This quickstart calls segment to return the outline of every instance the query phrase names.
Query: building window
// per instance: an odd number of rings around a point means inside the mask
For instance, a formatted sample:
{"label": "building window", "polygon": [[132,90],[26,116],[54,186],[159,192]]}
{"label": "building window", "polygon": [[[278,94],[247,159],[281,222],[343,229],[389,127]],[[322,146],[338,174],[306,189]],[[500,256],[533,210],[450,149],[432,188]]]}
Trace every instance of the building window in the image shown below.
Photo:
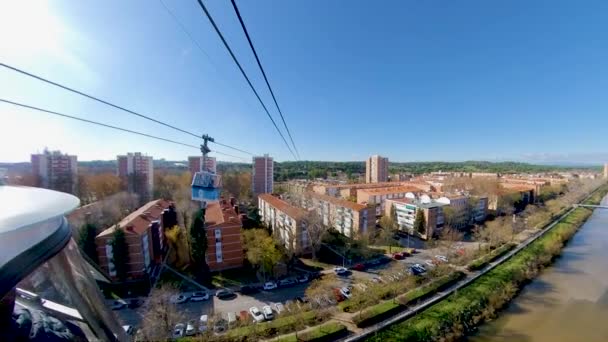
{"label": "building window", "polygon": [[215,229],[215,242],[217,243],[221,242],[221,237],[222,237],[221,233],[221,229]]}

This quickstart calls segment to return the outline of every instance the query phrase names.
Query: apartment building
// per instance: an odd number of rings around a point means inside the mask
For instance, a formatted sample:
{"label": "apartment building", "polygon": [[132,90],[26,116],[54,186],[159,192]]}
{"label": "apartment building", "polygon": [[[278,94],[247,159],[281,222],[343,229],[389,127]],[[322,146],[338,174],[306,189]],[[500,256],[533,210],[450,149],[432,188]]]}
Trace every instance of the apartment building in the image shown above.
{"label": "apartment building", "polygon": [[[175,210],[171,202],[159,199],[147,203],[121,220],[115,225],[99,233],[95,239],[99,264],[102,270],[113,280],[117,280],[115,266],[113,262],[113,248],[112,243],[116,229],[122,229],[125,233],[129,256],[127,276],[127,280],[134,280],[146,277],[151,271],[154,265],[160,263],[165,250],[166,242],[164,235],[164,228],[162,216],[167,210]],[[173,226],[172,222],[164,222],[168,226]]]}
{"label": "apartment building", "polygon": [[365,183],[371,183],[388,182],[388,164],[389,166],[388,158],[377,155],[374,155],[366,160],[366,170]]}
{"label": "apartment building", "polygon": [[414,198],[422,192],[418,187],[412,186],[395,186],[389,187],[366,189],[361,189],[357,190],[357,203],[362,204],[373,204],[377,205],[376,215],[381,215],[385,208],[385,199],[407,198],[406,197]]}
{"label": "apartment building", "polygon": [[77,185],[77,157],[73,155],[62,154],[59,150],[50,152],[46,150],[41,154],[31,154],[32,173],[35,178],[35,184],[37,186],[63,192],[75,194]]}
{"label": "apartment building", "polygon": [[143,201],[147,201],[152,198],[153,192],[154,181],[153,172],[153,158],[150,156],[146,156],[139,152],[122,155],[117,156],[117,174],[122,181],[127,191],[138,194]]}
{"label": "apartment building", "polygon": [[273,233],[284,245],[288,249],[292,251],[296,254],[302,254],[309,250],[310,245],[306,229],[306,224],[305,220],[307,213],[305,210],[295,207],[280,199],[270,194],[260,194],[258,197],[258,206],[260,215],[262,220],[267,226],[272,227]]}
{"label": "apartment building", "polygon": [[603,177],[604,179],[608,179],[608,163],[606,163],[604,164],[603,173]]}
{"label": "apartment building", "polygon": [[[424,195],[419,198],[403,198],[387,199],[384,214],[391,215],[391,208],[394,207],[395,209],[396,220],[400,230],[406,232],[411,235],[416,235],[423,239],[430,239],[435,235],[439,234],[445,223],[444,214],[442,209],[446,204],[430,199],[430,197]],[[414,225],[418,211],[422,211],[425,219],[424,231],[414,231]]]}
{"label": "apartment building", "polygon": [[[197,172],[202,171],[203,160],[203,156],[189,156],[188,159],[189,170],[192,175]],[[217,162],[215,157],[206,157],[204,162],[205,166],[205,170],[215,173],[217,173]]]}
{"label": "apartment building", "polygon": [[502,214],[503,203],[514,204],[515,206],[515,210],[523,210],[529,204],[535,203],[535,194],[534,187],[529,185],[523,185],[517,184],[506,187],[501,183],[501,189],[495,194],[489,196],[488,203],[488,209],[493,211],[497,215]]}
{"label": "apartment building", "polygon": [[[311,203],[305,203],[304,206],[309,209],[316,209],[320,215],[324,225],[333,227],[342,234],[348,237],[354,238],[368,232],[369,217],[368,212],[368,208],[366,205],[355,203],[349,201],[326,195],[319,194],[314,192],[309,192],[305,198]],[[372,217],[372,224],[376,218]]]}
{"label": "apartment building", "polygon": [[205,222],[208,244],[206,258],[207,263],[211,271],[219,271],[234,268],[242,267],[244,259],[243,248],[241,237],[241,232],[242,224],[238,214],[238,207],[233,199],[226,201],[223,197],[220,201],[208,202],[205,209]]}
{"label": "apartment building", "polygon": [[274,169],[273,158],[268,156],[268,153],[263,156],[253,156],[252,175],[252,190],[255,195],[269,193],[273,193],[273,175]]}

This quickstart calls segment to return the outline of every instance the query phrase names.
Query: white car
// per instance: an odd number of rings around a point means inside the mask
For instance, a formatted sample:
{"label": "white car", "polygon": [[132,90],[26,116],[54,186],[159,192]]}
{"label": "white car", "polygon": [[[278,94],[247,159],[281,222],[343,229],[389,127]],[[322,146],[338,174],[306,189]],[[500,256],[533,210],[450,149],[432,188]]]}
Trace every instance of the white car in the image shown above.
{"label": "white car", "polygon": [[184,294],[180,294],[180,295],[173,296],[170,300],[172,304],[181,304],[186,302],[189,300],[189,296]]}
{"label": "white car", "polygon": [[192,336],[196,334],[196,327],[195,329],[196,321],[194,320],[192,320],[188,322],[186,327],[185,334],[187,336]]}
{"label": "white car", "polygon": [[272,290],[277,288],[277,284],[276,283],[271,281],[272,282],[266,282],[263,287],[264,290]]}
{"label": "white car", "polygon": [[258,308],[254,306],[249,309],[249,311],[255,322],[260,322],[264,321],[264,315],[260,312]]}
{"label": "white car", "polygon": [[349,271],[344,267],[336,267],[335,266],[334,271],[337,275],[341,275],[346,273]]}
{"label": "white car", "polygon": [[127,335],[133,335],[134,331],[134,330],[133,326],[129,325],[123,325],[122,327],[124,331]]}
{"label": "white car", "polygon": [[436,259],[441,261],[442,262],[446,263],[448,262],[448,258],[445,256],[440,255],[436,255],[435,257]]}
{"label": "white car", "polygon": [[208,315],[201,315],[200,319],[199,320],[199,332],[201,333],[205,332],[208,328],[208,321],[209,323]]}
{"label": "white car", "polygon": [[185,328],[186,328],[185,324],[181,323],[177,323],[173,331],[173,338],[179,338],[184,336]]}
{"label": "white car", "polygon": [[270,306],[268,305],[267,305],[263,307],[262,310],[264,317],[266,320],[270,320],[274,319],[274,315]]}
{"label": "white car", "polygon": [[351,297],[352,295],[351,291],[346,287],[342,287],[340,290],[340,293],[347,299]]}
{"label": "white car", "polygon": [[271,305],[273,306],[275,311],[279,314],[284,311],[285,311],[285,308],[283,304],[281,303],[275,303]]}
{"label": "white car", "polygon": [[206,292],[195,292],[191,294],[190,301],[195,302],[208,300],[209,298],[209,294]]}

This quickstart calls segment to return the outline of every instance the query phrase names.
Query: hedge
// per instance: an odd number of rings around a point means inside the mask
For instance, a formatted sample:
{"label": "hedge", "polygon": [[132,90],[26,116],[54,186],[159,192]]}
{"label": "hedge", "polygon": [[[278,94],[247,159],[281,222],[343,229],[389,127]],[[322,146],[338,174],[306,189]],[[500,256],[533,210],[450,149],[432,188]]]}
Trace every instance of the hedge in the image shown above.
{"label": "hedge", "polygon": [[465,276],[463,272],[457,271],[441,277],[395,298],[395,299],[378,304],[361,311],[353,316],[353,322],[359,327],[365,327],[382,321],[404,310],[409,304],[413,304],[419,301],[429,297],[442,290],[450,286],[461,279]]}
{"label": "hedge", "polygon": [[347,328],[343,325],[339,323],[335,322],[328,322],[312,329],[308,331],[300,333],[296,334],[292,334],[288,336],[275,340],[278,342],[290,342],[311,341],[318,342],[333,341],[347,334]]}
{"label": "hedge", "polygon": [[582,224],[591,214],[591,210],[584,208],[578,208],[556,225],[552,229],[502,264],[480,277],[474,282],[453,294],[447,298],[413,317],[401,323],[393,325],[369,338],[370,341],[404,340],[413,342],[437,340],[448,336],[453,339],[461,336],[485,320],[493,317],[496,311],[517,294],[519,288],[530,280],[560,252],[564,242],[568,241]]}
{"label": "hedge", "polygon": [[470,271],[475,271],[483,268],[491,262],[497,259],[505,254],[515,247],[517,245],[510,243],[506,244],[475,260],[470,263],[466,268]]}

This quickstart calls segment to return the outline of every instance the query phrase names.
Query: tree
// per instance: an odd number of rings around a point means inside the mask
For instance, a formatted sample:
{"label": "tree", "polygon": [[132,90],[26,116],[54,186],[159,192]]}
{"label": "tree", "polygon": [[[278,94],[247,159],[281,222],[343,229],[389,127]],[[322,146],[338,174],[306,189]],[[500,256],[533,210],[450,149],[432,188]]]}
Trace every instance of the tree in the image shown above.
{"label": "tree", "polygon": [[463,233],[457,229],[447,226],[441,232],[439,238],[440,244],[446,251],[453,246],[455,242],[461,241],[464,237],[464,233]]}
{"label": "tree", "polygon": [[426,230],[426,220],[422,209],[418,208],[416,212],[416,215],[413,228],[414,228],[414,232],[415,231],[422,235],[426,235],[427,231]]}
{"label": "tree", "polygon": [[340,282],[336,275],[332,273],[333,274],[325,274],[322,278],[312,281],[305,291],[306,296],[314,301],[318,301],[328,296],[334,297],[333,293],[334,289],[340,287]]}
{"label": "tree", "polygon": [[142,322],[142,338],[146,341],[164,341],[169,339],[175,325],[184,321],[184,317],[182,313],[175,304],[171,303],[171,297],[178,295],[178,290],[168,285],[162,285],[158,288],[154,288],[151,292],[148,298]]}
{"label": "tree", "polygon": [[93,262],[98,263],[97,251],[97,247],[95,242],[95,238],[97,234],[97,229],[95,225],[91,223],[85,223],[81,228],[78,244],[81,249]]}
{"label": "tree", "polygon": [[313,259],[317,260],[316,259],[316,254],[319,250],[321,246],[323,238],[326,234],[328,230],[327,226],[323,224],[323,220],[317,211],[313,209],[308,211],[304,220],[306,232],[311,249]]}
{"label": "tree", "polygon": [[250,263],[263,271],[264,279],[267,273],[273,273],[274,267],[281,259],[283,256],[277,247],[273,238],[263,229],[253,229],[249,230],[243,231],[244,239],[244,248],[246,251],[246,257]]}
{"label": "tree", "polygon": [[129,268],[128,264],[129,260],[129,256],[128,247],[124,230],[117,225],[116,224],[115,228],[112,241],[112,250],[113,256],[112,261],[115,267],[118,280],[125,281],[127,278]]}
{"label": "tree", "polygon": [[206,254],[208,246],[206,229],[205,224],[205,213],[204,209],[199,209],[193,215],[192,222],[190,226],[190,244],[191,258],[193,262],[195,278],[199,281],[205,283],[209,283],[209,268],[206,261]]}

